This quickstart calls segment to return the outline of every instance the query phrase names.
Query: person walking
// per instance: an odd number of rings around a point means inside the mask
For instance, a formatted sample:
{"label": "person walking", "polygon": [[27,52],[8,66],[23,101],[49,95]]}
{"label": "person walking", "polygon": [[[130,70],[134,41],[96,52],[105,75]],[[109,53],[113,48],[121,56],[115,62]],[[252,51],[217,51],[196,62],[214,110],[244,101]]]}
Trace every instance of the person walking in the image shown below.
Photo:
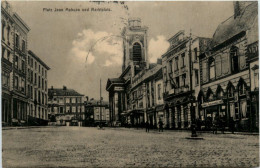
{"label": "person walking", "polygon": [[160,119],[159,124],[159,133],[160,131],[163,132],[163,123]]}
{"label": "person walking", "polygon": [[146,132],[150,133],[149,132],[149,129],[150,125],[148,121],[148,119],[145,124],[146,128]]}

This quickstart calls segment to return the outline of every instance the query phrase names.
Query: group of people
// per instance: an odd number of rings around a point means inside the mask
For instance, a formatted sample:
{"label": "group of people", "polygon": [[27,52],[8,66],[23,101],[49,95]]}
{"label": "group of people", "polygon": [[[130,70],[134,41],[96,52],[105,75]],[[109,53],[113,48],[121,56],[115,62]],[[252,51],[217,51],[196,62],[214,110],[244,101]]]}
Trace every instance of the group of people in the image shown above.
{"label": "group of people", "polygon": [[[163,123],[161,119],[158,123],[159,127],[158,131],[159,129],[159,132],[163,132]],[[150,127],[151,127],[149,122],[147,120],[145,124],[146,130],[146,132],[149,132]]]}

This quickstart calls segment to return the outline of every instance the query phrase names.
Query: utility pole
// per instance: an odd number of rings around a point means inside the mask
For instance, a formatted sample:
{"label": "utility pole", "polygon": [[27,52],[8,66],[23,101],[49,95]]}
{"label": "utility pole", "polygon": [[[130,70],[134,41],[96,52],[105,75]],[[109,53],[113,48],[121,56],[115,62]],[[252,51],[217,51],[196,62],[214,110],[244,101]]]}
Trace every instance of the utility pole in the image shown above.
{"label": "utility pole", "polygon": [[102,110],[101,104],[101,100],[102,102],[101,97],[101,77],[100,80],[100,123],[99,124],[100,128],[102,128],[101,119],[102,121],[102,117],[101,108]]}

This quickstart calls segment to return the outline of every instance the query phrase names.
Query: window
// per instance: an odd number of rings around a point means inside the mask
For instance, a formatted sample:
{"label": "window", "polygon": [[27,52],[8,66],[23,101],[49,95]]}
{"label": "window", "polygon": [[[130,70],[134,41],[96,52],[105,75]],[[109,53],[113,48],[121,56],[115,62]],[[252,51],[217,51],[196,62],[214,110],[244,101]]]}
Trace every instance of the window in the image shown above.
{"label": "window", "polygon": [[42,75],[44,78],[44,68],[42,66]]}
{"label": "window", "polygon": [[45,78],[47,78],[47,70],[45,70]]}
{"label": "window", "polygon": [[175,60],[175,71],[179,69],[178,64],[178,57],[176,57]]}
{"label": "window", "polygon": [[47,81],[45,81],[45,91],[47,91]]}
{"label": "window", "polygon": [[198,53],[197,48],[194,48],[194,60],[197,61]]}
{"label": "window", "polygon": [[172,60],[170,60],[169,63],[169,73],[172,73]]}
{"label": "window", "polygon": [[33,71],[31,69],[30,73],[31,73],[30,77],[31,76],[30,82],[33,83]]}
{"label": "window", "polygon": [[15,68],[18,69],[18,56],[15,56],[15,62],[14,65],[15,63]]}
{"label": "window", "polygon": [[198,70],[195,70],[195,85],[199,85],[199,77]]}
{"label": "window", "polygon": [[241,84],[239,87],[239,95],[245,95],[246,93],[246,88],[245,84]]}
{"label": "window", "polygon": [[38,86],[39,90],[41,87],[41,83],[40,76],[38,76]]}
{"label": "window", "polygon": [[24,52],[25,54],[26,49],[25,40],[22,40],[22,52]]}
{"label": "window", "polygon": [[6,87],[9,87],[9,80],[10,78],[9,73],[5,72],[2,72],[2,85]]}
{"label": "window", "polygon": [[37,62],[35,60],[35,70],[37,70]]}
{"label": "window", "polygon": [[21,79],[21,84],[20,88],[21,86],[21,91],[24,92],[25,92],[25,80],[23,79]]}
{"label": "window", "polygon": [[183,74],[182,77],[182,83],[185,88],[186,85],[186,74]]}
{"label": "window", "polygon": [[41,94],[39,90],[38,93],[38,102],[41,103]]}
{"label": "window", "polygon": [[258,89],[259,87],[259,71],[258,70],[260,69],[256,69],[254,72],[254,80],[255,88]]}
{"label": "window", "polygon": [[3,21],[2,24],[2,39],[5,40],[4,35],[5,25],[5,21]]}
{"label": "window", "polygon": [[5,51],[6,49],[2,47],[2,58],[5,58]]}
{"label": "window", "polygon": [[19,44],[20,46],[19,41],[19,35],[17,33],[15,36],[15,44],[16,48],[19,48]]}
{"label": "window", "polygon": [[142,60],[142,49],[140,44],[136,42],[135,44],[134,42],[133,49],[133,61],[138,61],[138,62]]}
{"label": "window", "polygon": [[209,58],[209,73],[210,71],[209,76],[210,74],[209,78],[210,80],[214,80],[215,78],[215,61],[212,57],[210,60]]}
{"label": "window", "polygon": [[158,100],[161,100],[162,97],[161,92],[161,84],[158,84]]}
{"label": "window", "polygon": [[10,26],[8,26],[7,31],[7,37],[8,45],[10,45]]}
{"label": "window", "polygon": [[44,97],[44,93],[42,93],[42,104],[45,104],[44,100],[45,101]]}
{"label": "window", "polygon": [[219,86],[217,90],[217,99],[222,99],[223,97],[223,89]]}
{"label": "window", "polygon": [[230,86],[228,90],[228,97],[230,98],[234,97],[234,87],[232,86]]}
{"label": "window", "polygon": [[179,77],[176,77],[176,85],[178,89],[180,86],[180,84]]}
{"label": "window", "polygon": [[212,101],[214,98],[213,92],[209,89],[207,92],[207,97],[208,101]]}
{"label": "window", "polygon": [[7,51],[7,60],[10,61],[11,61],[11,57],[10,59],[11,54],[10,51]]}
{"label": "window", "polygon": [[76,111],[76,107],[74,105],[72,108],[72,112],[75,113]]}
{"label": "window", "polygon": [[25,62],[26,61],[22,60],[22,65],[21,69],[22,67],[22,72],[25,72]]}
{"label": "window", "polygon": [[238,53],[238,48],[236,47],[232,47],[230,51],[231,63],[231,69],[232,73],[235,73],[239,71],[239,64],[238,66],[239,62]]}
{"label": "window", "polygon": [[68,98],[66,98],[66,103],[70,103],[70,99]]}
{"label": "window", "polygon": [[42,77],[42,84],[41,87],[42,85],[42,90],[44,90],[44,79]]}
{"label": "window", "polygon": [[16,75],[14,78],[14,88],[17,89],[18,89],[18,77]]}
{"label": "window", "polygon": [[37,82],[37,76],[35,72],[34,77],[34,83],[36,86]]}
{"label": "window", "polygon": [[185,67],[185,53],[182,53],[181,57],[182,61],[182,67]]}
{"label": "window", "polygon": [[40,69],[41,71],[40,64],[38,69],[39,75],[40,73]]}
{"label": "window", "polygon": [[247,102],[244,98],[244,100],[241,100],[240,103],[240,107],[241,117],[244,118],[248,118],[249,114],[247,112]]}

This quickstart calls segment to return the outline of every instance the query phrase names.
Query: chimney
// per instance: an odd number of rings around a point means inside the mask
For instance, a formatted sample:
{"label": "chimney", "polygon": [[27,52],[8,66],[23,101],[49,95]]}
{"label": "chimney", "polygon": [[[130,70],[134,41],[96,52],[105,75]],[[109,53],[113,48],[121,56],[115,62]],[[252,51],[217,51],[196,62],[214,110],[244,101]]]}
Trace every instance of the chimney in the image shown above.
{"label": "chimney", "polygon": [[233,2],[234,12],[234,19],[236,19],[236,17],[240,16],[245,8],[247,8],[245,7],[249,5],[253,2],[247,1],[235,1]]}
{"label": "chimney", "polygon": [[53,86],[51,86],[51,90],[53,90]]}
{"label": "chimney", "polygon": [[67,90],[67,87],[65,86],[63,86],[63,90]]}
{"label": "chimney", "polygon": [[157,64],[163,65],[162,64],[162,59],[158,58],[157,60]]}
{"label": "chimney", "polygon": [[86,95],[86,101],[90,100],[89,99],[88,95],[87,97]]}

